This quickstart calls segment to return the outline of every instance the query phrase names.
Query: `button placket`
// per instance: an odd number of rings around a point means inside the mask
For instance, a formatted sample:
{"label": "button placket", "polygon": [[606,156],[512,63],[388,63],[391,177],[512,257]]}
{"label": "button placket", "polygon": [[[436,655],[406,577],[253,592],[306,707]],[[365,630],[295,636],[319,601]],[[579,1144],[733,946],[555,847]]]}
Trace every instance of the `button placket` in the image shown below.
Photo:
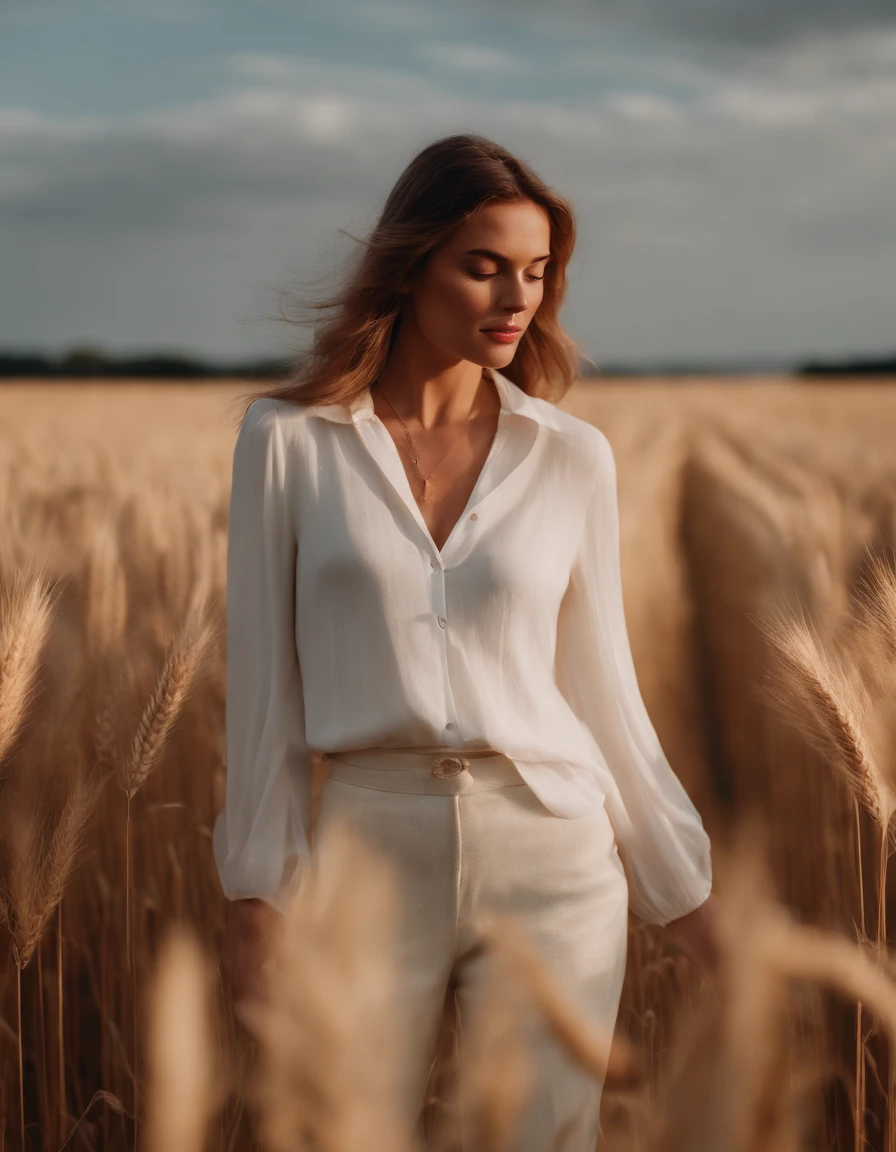
{"label": "button placket", "polygon": [[[444,635],[448,626],[446,597],[445,590],[445,570],[436,557],[430,557],[430,564],[434,581],[431,587],[431,600],[436,623]],[[443,643],[442,650],[443,667],[446,690],[446,712],[449,717],[456,717],[447,658],[447,647]],[[449,719],[444,725],[444,731],[449,732],[454,732],[457,726],[456,719]]]}
{"label": "button placket", "polygon": [[445,628],[447,621],[447,609],[445,591],[444,571],[438,566],[438,562],[434,561],[436,565],[433,569],[434,580],[431,589],[431,600],[432,608],[436,621],[441,628]]}

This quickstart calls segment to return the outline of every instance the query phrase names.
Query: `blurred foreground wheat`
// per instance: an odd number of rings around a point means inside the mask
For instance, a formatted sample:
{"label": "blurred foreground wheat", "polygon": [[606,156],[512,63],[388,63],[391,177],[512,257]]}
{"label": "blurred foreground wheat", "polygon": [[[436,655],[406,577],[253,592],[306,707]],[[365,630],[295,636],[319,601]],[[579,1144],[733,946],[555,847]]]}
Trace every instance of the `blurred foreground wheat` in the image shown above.
{"label": "blurred foreground wheat", "polygon": [[[661,930],[631,921],[626,983],[615,1037],[585,1032],[516,923],[481,922],[494,977],[463,1078],[456,1067],[456,1023],[448,994],[423,1124],[437,1152],[459,1151],[458,1117],[475,1149],[508,1148],[528,1085],[521,1019],[540,1014],[571,1058],[605,1081],[602,1150],[872,1148],[896,1152],[889,848],[893,817],[896,483],[890,447],[896,404],[893,386],[809,388],[770,384],[581,387],[566,406],[606,429],[619,461],[626,610],[640,684],[662,743],[713,835],[717,888],[725,909],[725,960],[718,981],[705,982]],[[357,868],[360,845],[335,847],[328,885],[306,887],[283,926],[269,1001],[238,1018],[220,969],[225,911],[211,857],[211,825],[224,800],[224,588],[229,470],[235,426],[232,388],[174,388],[23,388],[0,389],[0,913],[10,948],[0,955],[0,1149],[110,1149],[407,1148],[415,1139],[388,1110],[389,1082],[388,952],[370,924],[388,916],[389,880],[372,859]],[[371,881],[361,892],[340,884],[339,859]]]}

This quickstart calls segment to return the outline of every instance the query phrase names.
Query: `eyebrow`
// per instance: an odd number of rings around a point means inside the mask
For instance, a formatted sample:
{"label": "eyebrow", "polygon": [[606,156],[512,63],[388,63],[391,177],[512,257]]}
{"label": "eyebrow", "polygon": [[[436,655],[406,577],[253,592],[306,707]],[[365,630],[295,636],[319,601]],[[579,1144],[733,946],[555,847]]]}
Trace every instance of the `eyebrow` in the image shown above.
{"label": "eyebrow", "polygon": [[[493,259],[499,262],[505,262],[507,258],[496,252],[485,248],[474,248],[466,252],[467,255],[478,255]],[[529,262],[529,265],[550,259],[550,254],[538,257]]]}

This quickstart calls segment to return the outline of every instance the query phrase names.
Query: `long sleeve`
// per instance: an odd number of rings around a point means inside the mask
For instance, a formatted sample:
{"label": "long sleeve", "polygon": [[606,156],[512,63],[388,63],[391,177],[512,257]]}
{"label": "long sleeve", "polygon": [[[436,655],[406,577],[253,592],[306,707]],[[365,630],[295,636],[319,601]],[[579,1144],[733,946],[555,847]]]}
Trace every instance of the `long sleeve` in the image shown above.
{"label": "long sleeve", "polygon": [[257,897],[280,910],[296,865],[308,857],[311,807],[311,762],[306,744],[304,702],[295,631],[295,593],[297,546],[290,497],[290,479],[282,431],[276,413],[264,399],[251,404],[238,433],[233,456],[227,559],[226,802],[214,825],[213,850],[223,890],[228,899]]}
{"label": "long sleeve", "polygon": [[712,883],[710,843],[699,814],[665,756],[641,695],[632,658],[623,605],[616,464],[608,439],[597,429],[597,474],[578,551],[560,613],[556,665],[557,682],[581,722],[589,729],[604,755],[619,795],[607,795],[607,807],[629,883],[631,911],[648,923],[664,924],[697,908],[709,895]]}

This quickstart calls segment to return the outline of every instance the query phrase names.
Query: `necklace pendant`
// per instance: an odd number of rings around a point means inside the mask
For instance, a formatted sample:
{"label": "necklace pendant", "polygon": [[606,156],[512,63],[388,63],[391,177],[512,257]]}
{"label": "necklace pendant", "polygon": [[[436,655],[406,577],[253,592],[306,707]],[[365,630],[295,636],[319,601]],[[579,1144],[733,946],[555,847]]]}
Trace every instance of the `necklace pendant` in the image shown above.
{"label": "necklace pendant", "polygon": [[432,485],[428,478],[424,480],[422,493],[419,498],[420,503],[427,501],[431,494],[433,489]]}

